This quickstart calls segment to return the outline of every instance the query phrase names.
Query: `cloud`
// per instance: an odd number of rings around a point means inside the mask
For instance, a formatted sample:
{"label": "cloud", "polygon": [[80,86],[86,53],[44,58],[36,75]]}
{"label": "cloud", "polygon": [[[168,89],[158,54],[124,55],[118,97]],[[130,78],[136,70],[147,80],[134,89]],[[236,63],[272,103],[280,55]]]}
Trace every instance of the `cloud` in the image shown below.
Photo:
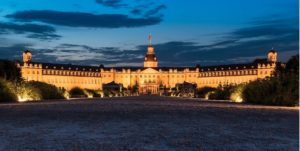
{"label": "cloud", "polygon": [[161,10],[166,8],[166,6],[164,5],[160,5],[156,7],[145,12],[144,16],[147,17],[154,16],[158,14]]}
{"label": "cloud", "polygon": [[48,33],[37,33],[35,34],[30,34],[25,37],[29,38],[33,38],[43,40],[49,41],[53,40],[57,40],[61,38],[62,36],[56,34]]}
{"label": "cloud", "polygon": [[129,12],[134,15],[148,17],[158,16],[157,15],[161,16],[160,11],[166,8],[166,5],[163,4],[156,4],[159,2],[151,0],[149,0],[143,1],[145,0],[135,0],[134,3],[134,4],[126,2],[122,0],[96,0],[96,3],[100,4],[104,6],[109,7],[116,9],[121,9],[119,8],[125,9],[123,8],[130,9]]}
{"label": "cloud", "polygon": [[[86,45],[70,44],[61,44],[53,48],[45,49],[38,49],[33,46],[28,48],[31,50],[34,55],[33,60],[37,62],[51,62],[62,63],[73,64],[94,65],[98,65],[102,64],[107,65],[113,65],[118,64],[122,62],[124,63],[126,62],[131,64],[140,64],[143,60],[144,55],[142,52],[131,50],[122,50],[116,47],[91,47]],[[19,56],[21,53],[19,50]]]}
{"label": "cloud", "polygon": [[16,60],[20,60],[22,56],[22,52],[32,46],[33,45],[29,44],[19,43],[21,44],[16,44],[5,46],[1,45],[0,48],[0,59],[5,59]]}
{"label": "cloud", "polygon": [[[294,24],[294,22],[290,20],[285,20],[283,21],[285,25],[283,27],[281,21],[271,21],[266,19],[265,22],[261,21],[253,22],[246,27],[238,29],[226,34],[221,38],[216,41],[206,45],[188,41],[171,41],[164,43],[159,43],[154,45],[156,55],[160,66],[194,66],[199,63],[202,66],[208,65],[231,64],[250,62],[256,58],[266,57],[267,52],[273,47],[278,51],[280,61],[285,61],[291,56],[297,53],[299,49],[298,24]],[[101,64],[114,66],[115,65],[125,66],[134,65],[142,65],[144,56],[146,53],[147,45],[138,45],[134,50],[128,50],[116,47],[93,47],[86,45],[84,45],[65,43],[49,49],[38,49],[33,46],[16,45],[3,47],[0,47],[0,58],[21,58],[21,50],[28,48],[32,50],[34,55],[33,60],[44,62],[54,62],[61,63],[84,64],[94,65]]]}
{"label": "cloud", "polygon": [[141,10],[143,9],[135,8],[133,9],[129,12],[135,15],[141,15],[143,11]]}
{"label": "cloud", "polygon": [[262,36],[269,37],[273,37],[284,36],[279,34],[285,34],[283,35],[289,34],[295,32],[296,28],[292,27],[292,23],[297,24],[294,20],[293,20],[274,19],[270,20],[262,21],[260,20],[252,23],[252,26],[244,28],[239,29],[231,34],[237,38],[243,38],[247,37],[248,38]]}
{"label": "cloud", "polygon": [[9,31],[13,31],[16,33],[33,32],[31,33],[51,33],[55,32],[55,29],[52,27],[44,25],[28,24],[18,24],[10,23],[0,22],[0,29],[2,32],[4,31],[11,30]]}
{"label": "cloud", "polygon": [[[277,50],[279,54],[286,54],[287,51],[296,52],[295,50],[299,50],[299,39],[298,35],[299,31],[298,27],[298,23],[294,22],[298,19],[287,19],[279,18],[270,20],[265,18],[264,20],[255,21],[246,27],[241,28],[233,31],[225,35],[217,41],[209,45],[200,45],[196,43],[173,43],[172,46],[169,46],[170,43],[163,44],[163,48],[155,48],[159,51],[163,51],[172,50],[172,55],[165,61],[172,61],[181,60],[187,64],[192,63],[188,60],[198,60],[199,64],[224,64],[239,63],[250,62],[254,58],[264,56],[266,56],[266,53],[273,47]],[[202,60],[210,60],[216,62],[202,62]],[[289,58],[283,59],[280,57],[278,58],[282,61],[285,61]],[[161,57],[164,59],[167,55]]]}
{"label": "cloud", "polygon": [[96,0],[96,3],[109,7],[115,8],[119,8],[127,6],[127,4],[122,3],[122,0]]}
{"label": "cloud", "polygon": [[7,34],[11,33],[20,34],[25,34],[30,33],[26,36],[29,38],[34,38],[42,40],[49,40],[58,39],[62,36],[55,34],[56,31],[53,27],[45,25],[29,24],[20,24],[4,22],[0,22],[0,34]]}
{"label": "cloud", "polygon": [[159,17],[137,18],[131,18],[126,15],[116,14],[103,14],[99,15],[95,14],[78,12],[66,12],[46,10],[31,10],[29,11],[22,11],[14,13],[15,14],[7,15],[6,17],[14,19],[18,21],[22,21],[27,22],[37,21],[52,24],[73,27],[86,27],[105,28],[138,27],[158,24],[163,20]]}

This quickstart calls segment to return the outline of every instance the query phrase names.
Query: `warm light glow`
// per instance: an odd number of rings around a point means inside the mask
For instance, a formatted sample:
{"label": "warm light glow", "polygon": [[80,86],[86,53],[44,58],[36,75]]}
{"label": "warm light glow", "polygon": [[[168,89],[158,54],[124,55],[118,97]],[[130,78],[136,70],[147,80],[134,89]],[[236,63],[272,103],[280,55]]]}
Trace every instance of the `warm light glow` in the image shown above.
{"label": "warm light glow", "polygon": [[211,94],[215,92],[207,92],[209,93],[205,94],[205,98],[203,99],[208,100],[210,95]]}
{"label": "warm light glow", "polygon": [[235,100],[232,101],[236,102],[240,103],[244,101],[243,100],[241,96],[237,96]]}
{"label": "warm light glow", "polygon": [[25,102],[33,100],[33,99],[30,98],[25,96],[26,97],[22,96],[18,96],[18,102]]}
{"label": "warm light glow", "polygon": [[21,96],[18,96],[18,102],[26,102],[28,100],[26,98],[22,98]]}
{"label": "warm light glow", "polygon": [[238,86],[237,87],[234,91],[235,92],[232,92],[230,96],[230,100],[232,100],[234,102],[238,102],[239,103],[243,102],[242,94],[245,87],[246,86],[242,84]]}
{"label": "warm light glow", "polygon": [[205,93],[205,98],[203,99],[208,100],[209,98],[209,93],[207,93],[206,95]]}

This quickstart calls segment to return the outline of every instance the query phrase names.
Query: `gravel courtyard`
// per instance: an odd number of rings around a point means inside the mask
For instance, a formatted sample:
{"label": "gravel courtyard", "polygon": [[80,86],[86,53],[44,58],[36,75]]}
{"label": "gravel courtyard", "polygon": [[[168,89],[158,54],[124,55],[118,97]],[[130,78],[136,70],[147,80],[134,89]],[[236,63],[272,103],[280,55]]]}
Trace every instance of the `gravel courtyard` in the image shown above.
{"label": "gravel courtyard", "polygon": [[85,100],[56,101],[31,103],[7,104],[0,104],[0,150],[7,151],[15,150],[26,151],[50,151],[54,150],[63,151],[96,151],[100,150],[107,151],[123,150],[130,151],[164,150],[169,151],[182,150],[186,151],[191,150],[219,150],[223,151],[248,150],[278,150],[297,151],[299,144],[298,116],[299,108],[258,106],[227,103],[201,101],[194,99],[188,99],[150,96],[141,96],[139,97],[106,98]]}

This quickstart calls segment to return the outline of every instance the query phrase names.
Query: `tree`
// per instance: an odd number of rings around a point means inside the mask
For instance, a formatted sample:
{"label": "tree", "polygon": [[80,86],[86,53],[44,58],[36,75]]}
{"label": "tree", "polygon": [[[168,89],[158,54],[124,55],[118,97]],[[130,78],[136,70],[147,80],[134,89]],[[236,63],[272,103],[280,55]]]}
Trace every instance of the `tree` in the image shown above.
{"label": "tree", "polygon": [[285,66],[278,66],[276,72],[276,76],[271,78],[258,80],[251,82],[245,86],[243,93],[243,97],[246,102],[251,103],[259,104],[278,105],[282,105],[293,106],[299,104],[299,54],[289,59]]}
{"label": "tree", "polygon": [[14,81],[16,82],[21,81],[21,74],[19,66],[18,68],[16,62],[5,60],[0,60],[0,77],[4,79],[5,80]]}

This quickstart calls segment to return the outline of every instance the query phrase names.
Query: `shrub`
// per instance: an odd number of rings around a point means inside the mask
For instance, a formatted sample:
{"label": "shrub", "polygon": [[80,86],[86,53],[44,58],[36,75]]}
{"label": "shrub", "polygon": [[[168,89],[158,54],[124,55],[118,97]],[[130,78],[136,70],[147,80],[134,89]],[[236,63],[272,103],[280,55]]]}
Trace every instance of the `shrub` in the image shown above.
{"label": "shrub", "polygon": [[209,99],[218,100],[229,100],[234,87],[233,85],[223,85],[225,86],[220,86],[209,95]]}
{"label": "shrub", "polygon": [[32,87],[38,89],[41,97],[41,99],[65,99],[63,90],[61,90],[54,85],[49,84],[42,82],[34,81],[30,81],[25,84],[29,86],[30,87]]}
{"label": "shrub", "polygon": [[293,56],[287,63],[285,68],[280,66],[277,68],[275,76],[268,79],[257,80],[252,82],[245,86],[245,90],[243,92],[243,97],[246,102],[251,103],[260,104],[273,105],[277,105],[294,106],[299,104],[299,55]]}
{"label": "shrub", "polygon": [[297,94],[299,93],[297,89],[299,89],[294,87],[295,83],[293,81],[287,80],[283,80],[283,81],[277,78],[270,78],[272,79],[257,80],[252,82],[245,86],[245,90],[243,92],[243,98],[245,102],[257,104],[274,105],[282,105],[293,106],[298,104],[298,100],[299,98]]}
{"label": "shrub", "polygon": [[243,102],[243,92],[245,88],[245,84],[240,84],[238,85],[233,87],[232,91],[231,89],[230,100],[232,100],[234,102]]}
{"label": "shrub", "polygon": [[5,102],[13,101],[17,101],[21,102],[37,100],[46,99],[60,99],[64,98],[63,94],[58,88],[53,85],[48,84],[46,83],[34,81],[27,82],[23,82],[15,83],[3,80],[0,80],[0,101],[7,101]]}
{"label": "shrub", "polygon": [[216,88],[208,87],[201,87],[203,88],[199,88],[197,92],[198,97],[208,99],[208,95],[212,92],[216,90]]}
{"label": "shrub", "polygon": [[18,97],[18,101],[21,102],[37,100],[41,100],[42,98],[42,97],[41,93],[43,93],[36,87],[26,82],[22,82],[17,84],[15,90],[16,88],[16,93]]}
{"label": "shrub", "polygon": [[97,90],[87,89],[82,90],[84,91],[85,96],[86,96],[90,98],[97,97],[101,97],[101,94],[96,91]]}
{"label": "shrub", "polygon": [[13,84],[9,82],[2,79],[0,79],[0,102],[16,102],[18,100],[17,96],[13,91]]}
{"label": "shrub", "polygon": [[73,88],[69,91],[71,99],[72,98],[76,98],[77,97],[82,98],[83,97],[87,97],[87,96],[84,91],[84,90],[78,87],[75,87]]}

